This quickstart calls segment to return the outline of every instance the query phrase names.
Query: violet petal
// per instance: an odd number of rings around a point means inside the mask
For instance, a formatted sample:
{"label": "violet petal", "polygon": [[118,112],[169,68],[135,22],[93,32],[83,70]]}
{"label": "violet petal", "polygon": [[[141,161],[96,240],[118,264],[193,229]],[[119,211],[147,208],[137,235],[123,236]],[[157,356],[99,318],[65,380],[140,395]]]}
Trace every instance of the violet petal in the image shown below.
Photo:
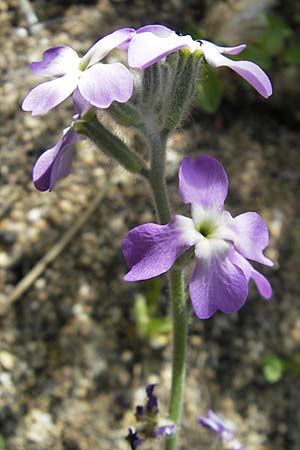
{"label": "violet petal", "polygon": [[170,35],[175,33],[175,31],[164,26],[162,25],[155,24],[151,25],[148,25],[141,27],[138,29],[136,31],[137,34],[148,32],[152,33],[160,37],[165,38],[170,36]]}
{"label": "violet petal", "polygon": [[234,265],[228,258],[222,259],[216,256],[212,256],[211,261],[208,263],[196,257],[196,265],[190,283],[190,295],[194,310],[197,316],[201,319],[205,319],[210,318],[218,309],[227,314],[234,312],[240,309],[246,301],[248,290],[248,285],[247,280],[241,269]]}
{"label": "violet petal", "polygon": [[106,64],[98,63],[83,72],[78,85],[81,95],[91,104],[99,108],[108,108],[114,100],[122,103],[128,101],[132,94],[133,88],[133,82],[129,71],[123,64],[119,63]]}
{"label": "violet petal", "polygon": [[241,76],[243,78],[261,95],[265,98],[269,98],[272,94],[272,85],[270,80],[266,73],[256,64],[252,62],[248,61],[233,61],[228,59],[227,63],[226,65]]}
{"label": "violet petal", "polygon": [[182,161],[179,172],[179,191],[181,196],[185,203],[191,203],[200,204],[205,208],[209,207],[222,208],[225,199],[227,195],[228,187],[228,179],[225,171],[222,165],[215,159],[207,155],[203,155],[194,160],[186,156]]}
{"label": "violet petal", "polygon": [[160,225],[152,223],[142,225],[135,228],[128,233],[123,241],[123,252],[130,270],[124,277],[124,281],[134,281],[145,280],[162,274],[168,271],[178,256],[193,245],[189,240],[189,235],[186,240],[182,229],[182,222],[192,221],[182,216],[174,216],[171,222],[166,225]]}
{"label": "violet petal", "polygon": [[95,42],[81,60],[83,64],[87,63],[89,65],[86,67],[90,67],[101,60],[109,53],[114,49],[130,40],[130,38],[135,32],[135,30],[131,28],[122,28],[124,29],[117,30],[107,35]]}
{"label": "violet petal", "polygon": [[267,246],[269,242],[269,235],[267,227],[260,215],[255,212],[247,212],[242,214],[241,214],[233,219],[234,227],[236,231],[236,236],[234,240],[234,246],[243,256],[247,258],[269,266],[273,266],[273,262],[264,256],[262,252]]}
{"label": "violet petal", "polygon": [[253,279],[260,294],[266,299],[270,299],[272,295],[272,289],[271,285],[267,279],[259,272],[253,268],[251,264],[241,255],[236,251],[232,249],[229,253],[229,257],[232,263],[239,267],[242,270],[248,281],[251,279]]}
{"label": "violet petal", "polygon": [[214,67],[218,67],[225,66],[230,68],[240,75],[243,78],[255,89],[264,97],[267,98],[272,94],[272,85],[270,80],[266,73],[256,64],[252,62],[248,61],[235,61],[225,57],[218,51],[219,47],[212,43],[207,41],[202,41],[201,50],[204,52],[205,58],[210,65]]}
{"label": "violet petal", "polygon": [[256,270],[252,268],[251,277],[254,281],[258,290],[262,297],[263,297],[268,300],[272,297],[272,288],[270,283],[267,279],[266,277]]}
{"label": "violet petal", "polygon": [[144,32],[136,34],[132,39],[129,45],[128,52],[128,63],[130,67],[144,69],[152,65],[171,53],[181,48],[189,48],[190,50],[195,49],[195,43],[190,36],[179,36],[174,32],[170,30],[170,33],[165,37],[149,32]]}
{"label": "violet petal", "polygon": [[37,75],[53,77],[62,76],[69,72],[77,69],[79,64],[79,58],[76,52],[71,48],[67,46],[60,46],[58,47],[50,48],[43,53],[42,61],[38,62],[32,62],[30,65],[32,72]]}
{"label": "violet petal", "polygon": [[203,40],[202,43],[209,43],[215,46],[219,53],[234,55],[241,53],[246,47],[246,44],[241,44],[237,46],[229,47],[224,47],[218,46],[208,41]]}
{"label": "violet petal", "polygon": [[81,94],[78,88],[76,88],[73,93],[73,97],[72,95],[74,105],[77,113],[81,116],[83,114],[91,108],[92,108],[92,106]]}
{"label": "violet petal", "polygon": [[43,83],[32,89],[29,93],[25,98],[22,104],[22,109],[25,111],[31,111],[33,116],[40,114],[46,113],[51,109],[56,106],[68,97],[73,92],[77,85],[78,79],[78,73],[71,73],[59,78]]}
{"label": "violet petal", "polygon": [[166,425],[160,426],[160,427],[154,430],[154,433],[155,437],[161,437],[165,435],[170,436],[173,434],[174,434],[176,428],[174,424],[168,424]]}
{"label": "violet petal", "polygon": [[63,136],[62,136],[54,147],[46,151],[39,157],[34,166],[33,171],[33,181],[36,188],[41,191],[49,190],[51,191],[58,180],[66,176],[70,173],[71,169],[73,156],[75,149],[75,145],[79,139],[73,128],[69,128]]}

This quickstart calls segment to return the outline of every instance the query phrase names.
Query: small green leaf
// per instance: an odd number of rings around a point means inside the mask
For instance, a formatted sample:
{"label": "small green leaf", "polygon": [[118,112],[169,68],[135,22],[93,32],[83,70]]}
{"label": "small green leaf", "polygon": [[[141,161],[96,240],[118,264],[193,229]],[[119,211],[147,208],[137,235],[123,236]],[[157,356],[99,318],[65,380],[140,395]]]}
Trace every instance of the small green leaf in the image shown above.
{"label": "small green leaf", "polygon": [[278,357],[276,356],[270,356],[265,359],[265,361],[263,367],[263,372],[266,380],[270,383],[275,383],[281,380],[285,367],[284,361]]}
{"label": "small green leaf", "polygon": [[217,110],[220,103],[222,91],[220,82],[218,76],[216,72],[212,67],[205,63],[202,68],[200,81],[197,88],[195,97],[196,106],[200,107],[205,111],[209,113],[213,113]]}
{"label": "small green leaf", "polygon": [[166,316],[167,317],[155,318],[151,319],[150,323],[149,324],[149,331],[150,335],[155,336],[153,335],[168,334],[171,332],[172,328],[172,323],[170,317]]}
{"label": "small green leaf", "polygon": [[135,298],[134,307],[134,315],[136,326],[137,333],[140,338],[143,339],[147,338],[149,333],[149,325],[150,319],[148,310],[146,300],[144,296],[140,294],[137,294]]}
{"label": "small green leaf", "polygon": [[149,314],[152,316],[155,314],[159,303],[161,292],[161,277],[155,277],[153,278],[148,280],[144,282],[145,290],[145,294],[147,305],[149,310]]}

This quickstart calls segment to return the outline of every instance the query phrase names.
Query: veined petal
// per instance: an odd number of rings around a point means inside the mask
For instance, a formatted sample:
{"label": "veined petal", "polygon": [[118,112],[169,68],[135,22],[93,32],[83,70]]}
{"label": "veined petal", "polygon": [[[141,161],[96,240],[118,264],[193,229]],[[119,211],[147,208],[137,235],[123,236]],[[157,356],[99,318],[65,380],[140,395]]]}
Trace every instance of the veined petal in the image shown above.
{"label": "veined petal", "polygon": [[185,203],[199,204],[206,208],[213,208],[222,209],[228,190],[228,179],[225,171],[222,165],[215,159],[207,155],[201,155],[196,161],[186,156],[182,161],[179,172],[179,191],[182,198]]}
{"label": "veined petal", "polygon": [[136,30],[136,34],[138,34],[148,32],[152,33],[160,37],[165,38],[170,36],[170,35],[175,33],[175,31],[166,27],[162,25],[155,24],[153,25],[148,25],[141,27],[140,28]]}
{"label": "veined petal", "polygon": [[274,262],[264,256],[262,252],[267,246],[269,242],[269,235],[267,227],[260,215],[254,212],[248,212],[239,215],[232,220],[236,231],[236,236],[234,240],[234,246],[244,257],[272,267]]}
{"label": "veined petal", "polygon": [[132,94],[133,88],[133,83],[131,75],[128,69],[124,65],[120,63],[106,64],[98,63],[83,72],[78,85],[81,95],[91,104],[99,108],[108,108],[114,100],[122,103],[128,101]]}
{"label": "veined petal", "polygon": [[46,151],[39,157],[34,166],[33,171],[33,181],[36,188],[41,191],[49,190],[51,191],[58,180],[66,176],[71,172],[72,160],[75,149],[75,145],[78,140],[78,136],[72,127],[67,130],[54,147]]}
{"label": "veined petal", "polygon": [[232,249],[229,253],[229,257],[232,263],[239,267],[242,270],[248,281],[252,278],[255,283],[257,288],[262,297],[266,299],[270,299],[272,295],[272,289],[271,285],[267,279],[259,272],[253,268],[251,264],[241,255],[236,251]]}
{"label": "veined petal", "polygon": [[204,52],[205,58],[211,66],[216,67],[226,66],[232,69],[248,82],[255,89],[264,97],[267,98],[272,94],[272,85],[270,80],[266,73],[256,64],[252,62],[248,61],[235,61],[225,57],[221,54],[219,49],[224,49],[219,47],[210,42],[206,41],[202,41],[201,50]]}
{"label": "veined petal", "polygon": [[246,301],[248,290],[248,284],[247,279],[241,269],[233,264],[228,258],[215,256],[210,259],[210,262],[204,261],[200,258],[196,257],[196,265],[191,279],[189,291],[194,311],[200,319],[205,319],[210,318],[218,309],[227,314],[234,312],[240,309]]}
{"label": "veined petal", "polygon": [[38,62],[32,62],[30,65],[32,72],[38,75],[44,76],[55,77],[62,76],[70,72],[77,70],[79,66],[79,57],[75,50],[67,46],[60,46],[58,47],[50,48],[43,53],[43,57],[42,61]]}
{"label": "veined petal", "polygon": [[174,31],[167,29],[166,30],[162,30],[155,34],[149,31],[137,33],[132,39],[129,45],[128,52],[128,63],[130,67],[144,69],[150,66],[171,53],[181,48],[188,48],[192,53],[199,45],[189,36],[179,36]]}
{"label": "veined petal", "polygon": [[114,49],[130,40],[131,36],[135,33],[135,30],[131,28],[123,28],[107,35],[97,41],[88,51],[81,60],[83,64],[87,63],[87,67],[90,67],[101,60],[109,53]]}
{"label": "veined petal", "polygon": [[193,245],[193,239],[185,234],[186,228],[190,226],[191,219],[181,216],[174,216],[171,222],[166,225],[160,225],[152,223],[139,226],[135,228],[128,233],[123,241],[123,253],[130,269],[123,279],[126,281],[134,281],[145,280],[157,276],[166,272],[171,268],[177,257]]}
{"label": "veined petal", "polygon": [[271,97],[272,93],[272,85],[270,80],[266,73],[256,64],[252,62],[248,61],[234,61],[227,59],[227,66],[237,73],[243,78],[261,95],[265,98]]}
{"label": "veined petal", "polygon": [[263,297],[268,300],[272,297],[272,288],[270,283],[267,279],[266,277],[256,270],[252,268],[251,277],[254,281],[258,290],[262,297]]}
{"label": "veined petal", "polygon": [[66,99],[76,88],[78,80],[78,74],[74,72],[54,80],[43,83],[31,90],[22,103],[22,109],[25,111],[31,111],[33,116],[45,113]]}

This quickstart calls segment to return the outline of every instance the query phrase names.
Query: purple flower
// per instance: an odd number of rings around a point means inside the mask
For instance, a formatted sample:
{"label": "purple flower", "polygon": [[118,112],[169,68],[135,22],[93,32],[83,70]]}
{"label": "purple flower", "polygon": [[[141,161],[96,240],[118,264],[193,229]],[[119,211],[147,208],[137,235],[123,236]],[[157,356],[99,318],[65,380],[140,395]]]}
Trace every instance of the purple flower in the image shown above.
{"label": "purple flower", "polygon": [[266,74],[259,66],[252,62],[248,61],[235,61],[225,57],[223,54],[236,55],[245,49],[246,45],[242,44],[234,47],[221,47],[205,40],[194,41],[190,35],[179,36],[174,31],[159,25],[150,25],[138,29],[129,43],[128,50],[128,62],[130,67],[144,69],[155,63],[171,53],[181,48],[188,48],[192,53],[197,50],[202,52],[206,60],[211,66],[216,67],[227,66],[236,72],[264,97],[267,98],[272,94],[272,85],[269,78]]}
{"label": "purple flower", "polygon": [[[129,429],[129,434],[126,439],[130,441],[137,441],[140,446],[146,439],[158,438],[167,435],[169,436],[175,432],[175,425],[163,419],[159,415],[158,402],[157,398],[154,394],[155,384],[151,384],[146,387],[147,400],[144,405],[140,405],[136,407],[135,417],[139,424],[135,432]],[[132,445],[132,449],[137,448]]]}
{"label": "purple flower", "polygon": [[64,131],[62,136],[54,147],[47,150],[38,158],[34,166],[32,176],[35,187],[40,191],[53,190],[54,187],[57,181],[64,177],[68,176],[71,170],[73,157],[77,143],[79,139],[73,127],[69,127]]}
{"label": "purple flower", "polygon": [[158,402],[157,398],[153,393],[156,385],[154,384],[150,384],[146,387],[146,391],[147,399],[146,404],[143,406],[140,405],[136,407],[136,411],[135,415],[137,420],[140,421],[144,420],[148,420],[150,416],[152,417],[157,416],[159,411],[158,406]]}
{"label": "purple flower", "polygon": [[243,447],[241,443],[235,439],[234,440],[234,435],[231,429],[225,424],[221,420],[212,410],[208,410],[208,417],[199,417],[197,422],[202,425],[209,428],[216,433],[217,433],[222,442],[224,449],[229,450],[243,450]]}
{"label": "purple flower", "polygon": [[262,254],[269,241],[268,230],[262,218],[255,212],[244,213],[234,218],[225,210],[223,205],[228,189],[228,179],[222,164],[206,154],[195,160],[185,157],[182,162],[179,172],[179,191],[185,203],[191,203],[192,219],[176,214],[168,225],[160,225],[152,223],[139,226],[130,231],[123,240],[123,252],[130,269],[123,279],[130,282],[148,279],[167,272],[179,256],[193,246],[195,253],[195,267],[190,283],[189,291],[195,313],[201,319],[209,318],[218,310],[229,313],[239,310],[246,301],[249,280],[253,279],[261,295],[268,300],[273,293],[269,281],[249,263],[248,259],[270,266],[274,264]]}
{"label": "purple flower", "polygon": [[[72,167],[72,162],[77,142],[82,138],[74,131],[73,124],[64,130],[62,136],[55,146],[43,152],[41,156],[37,160],[33,168],[32,176],[34,185],[38,190],[43,191],[47,190],[52,191],[57,181],[64,177],[68,176]],[[91,106],[80,94],[77,89],[72,97],[78,114],[74,115],[73,118],[76,122]]]}
{"label": "purple flower", "polygon": [[137,432],[130,428],[126,437],[126,439],[129,443],[131,447],[131,450],[136,450],[144,441],[139,437]]}
{"label": "purple flower", "polygon": [[99,62],[112,50],[127,42],[135,31],[130,28],[123,28],[112,33],[97,41],[81,59],[71,47],[63,46],[51,48],[44,52],[42,62],[32,62],[31,69],[37,75],[56,78],[54,80],[43,83],[31,90],[24,100],[22,106],[23,111],[31,111],[33,115],[43,114],[59,104],[75,91],[77,87],[84,98],[92,105],[99,108],[108,108],[113,101],[125,102],[132,96],[133,82],[130,73],[126,67],[120,63],[104,64]]}
{"label": "purple flower", "polygon": [[174,424],[168,424],[159,427],[154,430],[154,436],[157,437],[161,437],[165,435],[169,436],[175,433],[175,428],[176,428]]}
{"label": "purple flower", "polygon": [[146,407],[146,409],[145,407],[147,413],[155,415],[157,415],[159,411],[158,408],[158,402],[157,397],[153,394],[155,386],[157,386],[155,384],[151,384],[146,387],[147,400]]}

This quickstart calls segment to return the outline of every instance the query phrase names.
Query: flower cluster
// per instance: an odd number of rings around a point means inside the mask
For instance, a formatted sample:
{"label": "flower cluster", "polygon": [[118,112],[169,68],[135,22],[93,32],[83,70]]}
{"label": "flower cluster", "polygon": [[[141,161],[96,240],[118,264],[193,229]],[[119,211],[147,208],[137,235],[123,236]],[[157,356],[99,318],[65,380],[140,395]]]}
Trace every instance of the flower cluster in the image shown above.
{"label": "flower cluster", "polygon": [[[23,111],[30,111],[32,115],[45,114],[72,94],[74,102],[85,105],[83,109],[92,108],[108,109],[113,102],[125,103],[131,98],[133,91],[133,80],[129,69],[121,62],[106,64],[101,61],[113,50],[117,48],[126,52],[127,56],[128,67],[142,70],[156,63],[171,53],[179,49],[186,48],[192,53],[197,51],[201,53],[208,63],[214,67],[227,66],[236,72],[255,88],[264,97],[269,97],[272,93],[272,85],[264,71],[255,64],[249,61],[236,61],[226,58],[223,54],[236,55],[246,48],[244,44],[234,47],[221,47],[205,40],[195,41],[189,36],[179,36],[175,31],[160,25],[147,25],[136,30],[129,28],[123,28],[105,36],[96,42],[82,58],[73,49],[67,46],[61,46],[48,49],[44,52],[42,61],[31,63],[31,69],[34,74],[55,79],[43,83],[31,90],[22,103]],[[72,125],[54,147],[48,150],[39,158],[33,171],[34,184],[40,190],[51,190],[59,179],[65,176],[70,172],[72,159],[76,143],[78,138]],[[78,113],[83,114],[81,108]]]}
{"label": "flower cluster", "polygon": [[198,417],[198,423],[210,429],[216,433],[219,437],[223,445],[223,450],[243,450],[243,446],[239,441],[234,438],[234,433],[212,410],[208,410],[208,417]]}
{"label": "flower cluster", "polygon": [[228,189],[228,178],[222,165],[215,159],[207,155],[202,155],[196,161],[186,156],[182,161],[179,172],[179,191],[184,202],[191,205],[191,218],[176,214],[169,224],[161,225],[150,223],[139,226],[129,231],[123,242],[123,252],[130,270],[123,279],[130,282],[149,279],[167,272],[172,266],[177,258],[189,249],[194,247],[195,265],[189,288],[192,305],[197,316],[201,319],[208,319],[218,310],[229,314],[241,308],[246,300],[248,292],[248,281],[252,279],[263,297],[269,299],[272,294],[271,286],[267,279],[250,264],[249,259],[269,266],[273,265],[272,261],[264,256],[263,252],[269,241],[268,230],[262,218],[255,212],[243,213],[234,218],[223,208]]}
{"label": "flower cluster", "polygon": [[131,449],[134,450],[146,440],[150,438],[158,438],[167,435],[172,435],[175,430],[175,425],[165,421],[159,417],[158,401],[154,393],[155,384],[151,384],[147,386],[146,391],[147,399],[145,405],[137,406],[135,415],[136,419],[139,424],[136,430],[130,428],[126,439],[131,446]]}

